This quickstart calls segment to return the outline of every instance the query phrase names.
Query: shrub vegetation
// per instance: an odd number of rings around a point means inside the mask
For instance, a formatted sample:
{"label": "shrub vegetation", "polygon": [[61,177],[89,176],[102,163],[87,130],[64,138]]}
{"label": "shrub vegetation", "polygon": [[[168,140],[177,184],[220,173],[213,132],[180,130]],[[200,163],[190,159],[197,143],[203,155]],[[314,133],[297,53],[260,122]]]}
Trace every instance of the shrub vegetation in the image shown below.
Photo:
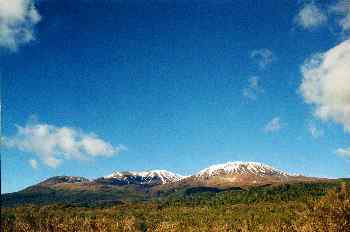
{"label": "shrub vegetation", "polygon": [[149,231],[154,232],[192,232],[239,231],[304,232],[309,231],[326,232],[350,232],[350,197],[349,182],[344,181],[335,183],[310,184],[290,184],[274,187],[256,187],[245,191],[235,190],[215,192],[182,191],[161,200],[156,199],[145,202],[127,202],[106,206],[98,206],[63,204],[37,205],[24,205],[11,208],[2,208],[1,219],[1,231],[6,232],[16,231],[21,232],[120,232],[124,231],[137,232]]}

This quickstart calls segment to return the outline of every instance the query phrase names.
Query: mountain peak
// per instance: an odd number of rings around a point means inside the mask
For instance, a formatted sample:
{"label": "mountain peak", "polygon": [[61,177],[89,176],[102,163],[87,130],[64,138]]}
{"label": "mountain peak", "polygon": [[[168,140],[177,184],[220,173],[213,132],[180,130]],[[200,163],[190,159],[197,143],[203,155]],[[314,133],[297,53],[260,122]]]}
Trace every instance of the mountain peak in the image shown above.
{"label": "mountain peak", "polygon": [[202,170],[196,175],[197,177],[204,176],[213,176],[225,174],[234,174],[245,175],[268,176],[288,176],[289,174],[274,168],[268,165],[256,162],[248,162],[236,161],[234,162],[228,162],[223,164],[219,164],[213,165],[207,168]]}
{"label": "mountain peak", "polygon": [[122,182],[123,183],[135,183],[137,182],[141,184],[151,184],[158,183],[163,184],[178,181],[180,180],[184,177],[166,170],[151,170],[149,171],[121,171],[123,172],[115,171],[109,175],[104,177],[104,179],[111,179]]}
{"label": "mountain peak", "polygon": [[55,176],[48,179],[47,179],[40,183],[40,185],[44,186],[48,185],[52,185],[64,183],[83,183],[90,182],[90,180],[84,177],[76,176]]}

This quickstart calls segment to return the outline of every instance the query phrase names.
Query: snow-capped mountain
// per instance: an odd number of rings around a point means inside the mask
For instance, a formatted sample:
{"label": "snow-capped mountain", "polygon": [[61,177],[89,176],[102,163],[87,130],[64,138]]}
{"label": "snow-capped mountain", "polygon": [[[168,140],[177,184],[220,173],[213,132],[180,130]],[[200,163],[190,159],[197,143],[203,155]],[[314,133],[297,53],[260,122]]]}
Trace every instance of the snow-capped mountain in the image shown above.
{"label": "snow-capped mountain", "polygon": [[105,180],[107,180],[111,181],[116,184],[152,184],[150,185],[159,184],[163,184],[175,182],[180,180],[184,178],[183,176],[176,174],[166,170],[153,170],[149,171],[143,171],[139,172],[133,171],[124,171],[122,172],[116,171],[111,174],[102,178]]}
{"label": "snow-capped mountain", "polygon": [[175,174],[165,170],[156,170],[136,172],[137,171],[124,171],[122,172],[116,171],[109,175],[98,179],[95,182],[112,185],[130,185],[128,184],[151,186],[158,185],[162,185],[167,183],[174,184],[196,185],[201,184],[210,186],[233,185],[262,184],[288,181],[294,178],[294,176],[265,164],[254,162],[247,162],[238,161],[234,162],[229,162],[222,164],[216,164],[202,170],[196,174],[188,177]]}
{"label": "snow-capped mountain", "polygon": [[193,186],[206,186],[213,187],[226,188],[234,186],[244,186],[259,185],[274,184],[290,182],[302,181],[306,181],[310,179],[306,177],[293,175],[282,171],[265,164],[260,163],[256,162],[247,162],[238,161],[234,162],[229,162],[222,164],[218,164],[210,166],[200,171],[196,174],[190,177],[186,178],[181,181],[182,185]]}
{"label": "snow-capped mountain", "polygon": [[195,187],[202,186],[206,187],[225,188],[256,185],[277,184],[291,182],[296,182],[311,181],[315,179],[298,175],[292,175],[265,164],[254,162],[246,162],[236,161],[213,165],[206,168],[191,176],[182,176],[166,170],[134,171],[115,171],[109,175],[92,180],[83,177],[69,176],[58,176],[50,178],[36,185],[27,188],[27,190],[34,190],[36,187],[43,188],[71,190],[94,191],[104,191],[114,189],[118,189],[118,191],[152,192],[173,190],[190,187]]}
{"label": "snow-capped mountain", "polygon": [[285,172],[281,171],[268,165],[256,162],[245,162],[238,161],[234,162],[228,162],[223,164],[219,164],[213,165],[207,168],[200,171],[196,176],[199,177],[208,177],[229,174],[246,175],[265,176],[288,176],[290,175]]}
{"label": "snow-capped mountain", "polygon": [[44,186],[51,185],[51,186],[53,185],[67,183],[73,184],[80,183],[86,183],[90,182],[90,180],[84,177],[74,176],[54,176],[56,177],[52,177],[40,183],[40,185]]}
{"label": "snow-capped mountain", "polygon": [[[32,203],[43,202],[56,203],[60,200],[66,202],[80,202],[89,203],[99,201],[103,204],[107,202],[118,202],[150,199],[154,197],[168,196],[176,192],[180,194],[190,194],[202,191],[243,191],[253,186],[281,185],[287,183],[292,183],[320,181],[322,179],[289,174],[267,165],[254,162],[243,162],[242,161],[213,165],[191,176],[181,176],[165,170],[156,170],[136,172],[137,171],[116,171],[107,176],[102,177],[92,180],[83,177],[71,176],[55,176],[35,185],[26,188],[8,197],[8,199],[16,199],[11,203],[16,204],[19,198],[21,202]],[[44,197],[48,194],[49,197]]]}

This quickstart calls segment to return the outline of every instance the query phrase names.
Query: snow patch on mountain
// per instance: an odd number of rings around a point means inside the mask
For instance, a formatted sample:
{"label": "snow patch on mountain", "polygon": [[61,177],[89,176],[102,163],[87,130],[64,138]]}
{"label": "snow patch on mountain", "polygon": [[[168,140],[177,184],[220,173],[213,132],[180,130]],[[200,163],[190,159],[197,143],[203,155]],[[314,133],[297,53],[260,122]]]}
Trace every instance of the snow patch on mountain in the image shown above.
{"label": "snow patch on mountain", "polygon": [[74,176],[55,176],[48,179],[47,179],[40,183],[38,184],[44,185],[48,185],[64,183],[69,183],[73,184],[78,183],[83,183],[90,182],[90,180],[84,177]]}
{"label": "snow patch on mountain", "polygon": [[146,183],[150,182],[156,178],[159,178],[162,184],[179,181],[180,180],[184,178],[184,176],[179,175],[166,170],[152,170],[148,171],[139,171],[141,172],[133,171],[122,171],[124,172],[115,171],[111,174],[103,178],[110,179],[110,178],[117,179],[126,179],[132,177],[137,177],[141,178],[143,183],[144,182]]}
{"label": "snow patch on mountain", "polygon": [[287,176],[291,175],[287,173],[274,168],[268,165],[256,162],[247,162],[237,161],[235,162],[228,162],[223,164],[219,164],[213,165],[205,169],[204,169],[197,173],[196,177],[205,176],[213,176],[223,174],[248,174],[260,176]]}

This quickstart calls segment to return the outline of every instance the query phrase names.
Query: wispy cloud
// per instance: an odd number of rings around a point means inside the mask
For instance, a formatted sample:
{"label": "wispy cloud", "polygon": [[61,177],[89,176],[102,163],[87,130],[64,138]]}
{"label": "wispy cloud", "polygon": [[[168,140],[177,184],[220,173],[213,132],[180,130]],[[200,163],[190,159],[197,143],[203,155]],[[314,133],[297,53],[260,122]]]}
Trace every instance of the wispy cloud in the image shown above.
{"label": "wispy cloud", "polygon": [[334,5],[330,7],[330,11],[336,13],[334,14],[340,15],[340,17],[338,21],[338,24],[344,33],[350,31],[350,0],[340,0]]}
{"label": "wispy cloud", "polygon": [[313,2],[304,5],[300,10],[296,16],[294,20],[296,24],[305,29],[312,29],[320,26],[325,24],[327,21],[327,17],[325,13]]}
{"label": "wispy cloud", "polygon": [[275,56],[271,50],[266,48],[261,49],[253,50],[250,55],[251,58],[256,61],[260,68],[263,69],[264,69],[276,59]]}
{"label": "wispy cloud", "polygon": [[32,153],[36,155],[49,167],[57,167],[63,160],[76,159],[85,159],[89,157],[94,157],[101,156],[110,157],[117,154],[126,149],[126,147],[122,145],[114,146],[98,137],[96,134],[90,133],[84,133],[82,130],[68,127],[59,127],[52,125],[38,123],[40,124],[28,124],[24,127],[16,125],[17,131],[15,135],[11,137],[5,137],[4,142],[5,146],[18,149],[22,151]]}
{"label": "wispy cloud", "polygon": [[254,76],[248,79],[248,84],[243,90],[243,96],[252,100],[256,100],[259,94],[265,91],[261,88],[259,83],[260,79],[258,76]]}
{"label": "wispy cloud", "polygon": [[350,147],[346,148],[340,148],[335,151],[336,154],[340,156],[350,158]]}
{"label": "wispy cloud", "polygon": [[37,169],[38,167],[38,163],[35,159],[32,159],[28,160],[29,164],[33,169]]}
{"label": "wispy cloud", "polygon": [[318,127],[313,123],[312,122],[308,124],[308,130],[311,136],[316,139],[324,136],[324,131],[323,129]]}
{"label": "wispy cloud", "polygon": [[341,31],[341,35],[345,38],[347,38],[349,34],[350,30],[350,0],[339,0],[331,4],[324,4],[321,8],[321,5],[314,2],[316,1],[308,1],[308,3],[304,4],[294,19],[295,24],[305,29],[309,30],[320,27],[326,25],[331,28],[334,28],[333,23]]}
{"label": "wispy cloud", "polygon": [[283,125],[282,126],[281,119],[279,117],[275,117],[270,121],[268,122],[264,128],[264,131],[267,133],[276,132],[282,129]]}
{"label": "wispy cloud", "polygon": [[25,44],[35,39],[34,32],[34,28],[37,23],[42,19],[38,12],[34,4],[34,0],[0,0],[0,46],[11,50],[12,51],[16,51],[20,45]]}
{"label": "wispy cloud", "polygon": [[343,42],[335,47],[324,53],[311,56],[304,64],[301,69],[303,78],[300,88],[301,93],[307,103],[314,105],[314,115],[323,120],[331,120],[344,126],[344,129],[348,132],[350,132],[350,77],[349,73],[350,61],[350,39]]}

